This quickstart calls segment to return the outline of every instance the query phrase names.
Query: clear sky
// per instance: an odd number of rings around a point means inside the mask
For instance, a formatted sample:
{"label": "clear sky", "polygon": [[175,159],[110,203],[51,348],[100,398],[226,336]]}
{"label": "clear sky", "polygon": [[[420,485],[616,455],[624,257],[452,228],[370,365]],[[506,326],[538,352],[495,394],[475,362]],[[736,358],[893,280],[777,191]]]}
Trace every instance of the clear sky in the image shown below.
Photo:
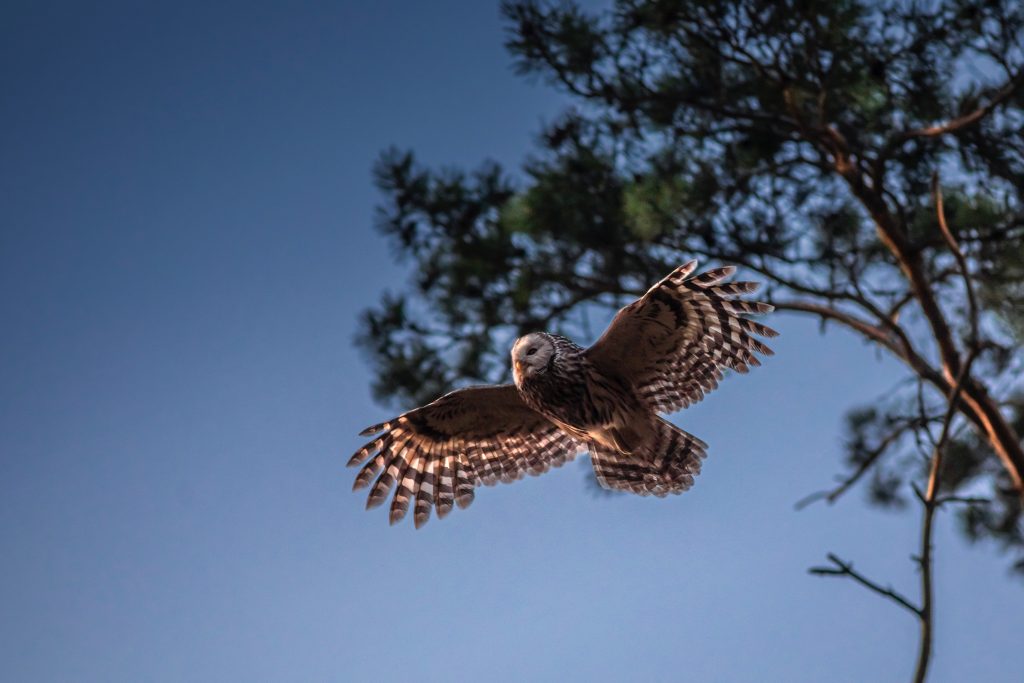
{"label": "clear sky", "polygon": [[[513,75],[494,2],[140,3],[5,2],[0,17],[0,675],[3,681],[220,681],[491,680],[900,681],[910,677],[917,625],[907,614],[848,582],[811,577],[804,571],[831,550],[856,561],[858,568],[917,596],[913,564],[919,514],[894,515],[866,508],[858,490],[837,506],[794,511],[793,502],[829,483],[839,469],[842,410],[877,395],[898,378],[898,369],[850,336],[820,333],[812,321],[775,315],[777,355],[749,376],[731,378],[704,403],[673,418],[712,445],[702,476],[689,494],[664,500],[594,496],[584,485],[584,464],[574,463],[541,478],[480,490],[473,506],[415,532],[410,521],[389,529],[384,510],[365,512],[344,465],[362,427],[391,415],[369,398],[369,373],[352,342],[358,313],[408,276],[372,225],[371,164],[388,145],[414,148],[429,164],[471,165],[489,157],[514,167],[530,151],[532,134],[564,104],[555,93]],[[1019,681],[1024,659],[1024,585],[1007,577],[1007,560],[988,547],[969,548],[942,514],[937,539],[938,632],[933,681]]]}

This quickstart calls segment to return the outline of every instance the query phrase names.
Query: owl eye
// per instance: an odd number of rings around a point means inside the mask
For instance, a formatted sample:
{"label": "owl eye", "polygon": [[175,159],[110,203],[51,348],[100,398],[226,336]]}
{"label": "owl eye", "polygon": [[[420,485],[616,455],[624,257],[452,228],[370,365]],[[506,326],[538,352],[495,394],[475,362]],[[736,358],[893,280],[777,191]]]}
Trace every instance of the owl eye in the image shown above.
{"label": "owl eye", "polygon": [[537,352],[537,348],[532,348],[527,351],[526,355],[529,356],[533,355]]}

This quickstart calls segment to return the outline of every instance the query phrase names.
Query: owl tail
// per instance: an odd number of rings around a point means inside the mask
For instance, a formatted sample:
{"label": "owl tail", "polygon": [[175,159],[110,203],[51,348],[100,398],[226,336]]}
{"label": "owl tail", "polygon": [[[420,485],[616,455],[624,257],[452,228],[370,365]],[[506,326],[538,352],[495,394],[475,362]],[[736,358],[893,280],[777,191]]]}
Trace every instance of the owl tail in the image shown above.
{"label": "owl tail", "polygon": [[[610,446],[593,441],[590,445],[592,462],[598,482],[606,488],[627,491],[641,495],[665,496],[670,493],[680,493],[690,488],[706,454],[706,443],[660,417],[652,415],[646,429],[626,433],[618,427],[618,435],[612,435],[612,441],[623,440]],[[626,453],[618,446],[630,446]],[[634,439],[641,439],[639,447]]]}

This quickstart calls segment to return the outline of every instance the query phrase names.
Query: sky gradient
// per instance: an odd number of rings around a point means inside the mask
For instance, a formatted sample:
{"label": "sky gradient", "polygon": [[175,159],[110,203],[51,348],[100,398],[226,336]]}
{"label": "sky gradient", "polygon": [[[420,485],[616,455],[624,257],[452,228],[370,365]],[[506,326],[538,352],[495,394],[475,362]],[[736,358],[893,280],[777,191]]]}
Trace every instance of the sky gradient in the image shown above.
{"label": "sky gradient", "polygon": [[[385,510],[363,511],[364,494],[353,495],[345,460],[362,442],[357,431],[392,414],[369,397],[370,374],[353,341],[359,312],[409,276],[372,225],[377,195],[369,171],[379,152],[390,145],[414,149],[426,164],[468,166],[493,158],[514,169],[530,150],[532,136],[565,105],[556,92],[513,75],[495,3],[296,3],[5,3],[0,24],[0,179],[3,219],[0,235],[0,679],[7,681],[223,681],[488,680],[901,681],[911,675],[917,634],[913,618],[849,582],[811,577],[805,571],[833,550],[870,575],[915,597],[918,512],[895,516],[866,507],[859,489],[838,504],[793,511],[794,501],[829,484],[840,467],[842,413],[850,405],[871,400],[899,378],[899,368],[852,337],[797,317],[774,315],[776,356],[746,377],[731,377],[709,399],[672,419],[710,444],[705,469],[690,493],[664,500],[596,496],[584,486],[584,464],[575,463],[536,479],[479,490],[474,506],[415,532],[410,521],[389,529]],[[987,546],[969,548],[943,513],[937,532],[937,637],[931,682],[1018,681],[1024,662],[1024,583],[1007,577],[1007,561]]]}

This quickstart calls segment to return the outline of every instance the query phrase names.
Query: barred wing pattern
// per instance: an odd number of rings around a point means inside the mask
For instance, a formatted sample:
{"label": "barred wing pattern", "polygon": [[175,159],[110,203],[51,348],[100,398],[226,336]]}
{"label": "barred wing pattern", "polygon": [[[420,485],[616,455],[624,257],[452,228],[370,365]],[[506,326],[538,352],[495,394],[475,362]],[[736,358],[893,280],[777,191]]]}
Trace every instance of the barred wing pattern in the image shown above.
{"label": "barred wing pattern", "polygon": [[394,524],[403,518],[414,498],[414,521],[417,529],[428,521],[432,506],[441,519],[456,505],[465,508],[473,501],[475,486],[516,481],[526,474],[537,475],[573,459],[583,448],[579,442],[523,402],[514,385],[471,387],[452,392],[427,405],[366,429],[361,435],[378,435],[357,451],[348,462],[349,466],[363,465],[353,485],[353,490],[365,488],[377,477],[368,497],[367,508],[376,507],[386,500],[393,486],[397,484],[390,508],[390,522]]}
{"label": "barred wing pattern", "polygon": [[754,352],[772,356],[772,350],[753,336],[776,337],[778,332],[743,316],[770,312],[774,308],[767,304],[742,300],[736,297],[755,291],[760,284],[753,282],[722,283],[736,270],[731,266],[711,270],[694,277],[689,277],[696,267],[697,261],[691,261],[677,269],[647,291],[644,296],[620,310],[605,333],[587,351],[587,357],[604,372],[617,375],[634,386],[640,398],[655,412],[670,413],[700,401],[706,393],[718,387],[723,366],[744,374],[761,363]]}
{"label": "barred wing pattern", "polygon": [[626,491],[642,496],[653,495],[658,497],[682,493],[690,488],[699,472],[708,446],[705,442],[659,417],[657,421],[656,437],[644,452],[625,455],[615,450],[594,444],[590,455],[597,480],[605,488]]}

